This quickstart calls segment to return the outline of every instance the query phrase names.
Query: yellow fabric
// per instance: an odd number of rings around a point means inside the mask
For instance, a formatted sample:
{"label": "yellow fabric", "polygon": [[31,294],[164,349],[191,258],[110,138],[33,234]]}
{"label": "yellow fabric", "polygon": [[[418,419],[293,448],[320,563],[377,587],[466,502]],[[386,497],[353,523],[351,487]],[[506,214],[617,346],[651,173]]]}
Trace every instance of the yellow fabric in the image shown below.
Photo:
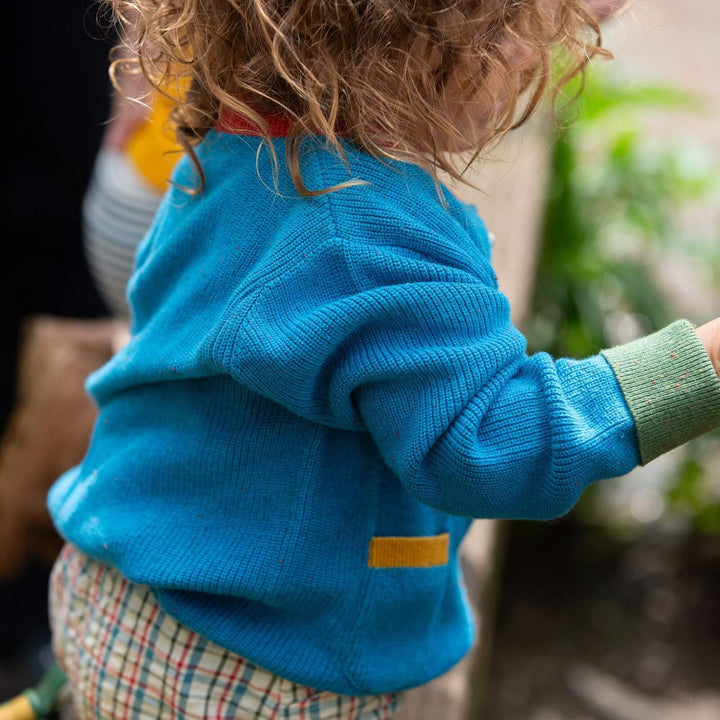
{"label": "yellow fabric", "polygon": [[373,568],[429,567],[447,564],[449,557],[449,534],[445,533],[437,536],[421,537],[373,537],[370,543],[368,565]]}
{"label": "yellow fabric", "polygon": [[159,192],[164,192],[173,168],[182,153],[181,149],[175,138],[175,128],[168,118],[176,102],[156,91],[151,104],[151,113],[147,121],[136,130],[129,140],[126,151],[129,157],[143,178]]}

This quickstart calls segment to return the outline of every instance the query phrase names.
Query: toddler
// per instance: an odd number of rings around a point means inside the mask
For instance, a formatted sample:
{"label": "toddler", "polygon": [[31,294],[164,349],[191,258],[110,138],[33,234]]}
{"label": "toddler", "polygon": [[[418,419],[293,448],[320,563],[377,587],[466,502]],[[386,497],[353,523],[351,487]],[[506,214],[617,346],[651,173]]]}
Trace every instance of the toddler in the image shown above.
{"label": "toddler", "polygon": [[53,485],[48,506],[67,543],[52,573],[51,608],[56,654],[69,677],[80,718],[389,718],[405,689],[425,683],[456,664],[472,645],[473,624],[460,573],[457,550],[472,518],[553,518],[569,511],[588,483],[623,473],[720,424],[720,319],[697,329],[681,320],[652,335],[579,361],[528,354],[491,267],[488,233],[476,214],[437,179],[440,169],[462,180],[452,157],[476,152],[530,115],[549,82],[549,48],[561,43],[571,76],[600,48],[596,14],[582,0],[117,0],[114,10],[137,27],[138,55],[150,82],[162,88],[170,71],[190,80],[186,100],[173,112],[187,153],[174,170],[173,181],[137,254],[129,289],[132,340],[87,383],[100,412],[87,456]]}

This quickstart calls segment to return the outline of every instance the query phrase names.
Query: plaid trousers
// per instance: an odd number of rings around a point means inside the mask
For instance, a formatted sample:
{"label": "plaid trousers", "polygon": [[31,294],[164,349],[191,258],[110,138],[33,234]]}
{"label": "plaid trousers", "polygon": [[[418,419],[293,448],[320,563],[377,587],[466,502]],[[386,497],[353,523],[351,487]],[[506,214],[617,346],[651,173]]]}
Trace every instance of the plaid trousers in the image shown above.
{"label": "plaid trousers", "polygon": [[217,645],[177,622],[160,608],[148,587],[134,584],[113,568],[92,559],[70,544],[66,544],[54,566],[50,580],[50,611],[54,652],[69,679],[77,720],[135,720],[149,718],[164,720],[196,719],[235,720],[384,720],[392,716],[402,696],[398,693],[364,696],[345,696],[300,685],[280,677]]}

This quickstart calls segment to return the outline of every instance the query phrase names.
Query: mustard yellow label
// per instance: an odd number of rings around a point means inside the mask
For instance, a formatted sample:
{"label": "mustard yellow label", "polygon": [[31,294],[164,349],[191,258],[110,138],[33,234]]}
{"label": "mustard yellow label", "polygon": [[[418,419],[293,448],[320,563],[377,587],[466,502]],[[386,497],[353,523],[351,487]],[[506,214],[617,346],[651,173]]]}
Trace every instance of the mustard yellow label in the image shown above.
{"label": "mustard yellow label", "polygon": [[445,533],[437,536],[421,537],[373,537],[370,543],[369,550],[368,566],[372,568],[397,568],[430,567],[444,565],[449,562],[449,534]]}

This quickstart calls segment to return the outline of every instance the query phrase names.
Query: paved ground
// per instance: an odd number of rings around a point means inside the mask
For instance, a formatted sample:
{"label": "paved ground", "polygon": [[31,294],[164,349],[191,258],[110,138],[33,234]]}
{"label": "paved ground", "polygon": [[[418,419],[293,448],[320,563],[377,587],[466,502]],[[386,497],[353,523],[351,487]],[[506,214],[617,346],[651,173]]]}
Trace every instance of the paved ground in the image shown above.
{"label": "paved ground", "polygon": [[685,539],[672,533],[648,532],[635,542],[616,540],[600,529],[577,526],[566,520],[546,525],[516,522],[512,528],[488,694],[483,720],[717,720],[720,716],[720,575],[720,537]]}

